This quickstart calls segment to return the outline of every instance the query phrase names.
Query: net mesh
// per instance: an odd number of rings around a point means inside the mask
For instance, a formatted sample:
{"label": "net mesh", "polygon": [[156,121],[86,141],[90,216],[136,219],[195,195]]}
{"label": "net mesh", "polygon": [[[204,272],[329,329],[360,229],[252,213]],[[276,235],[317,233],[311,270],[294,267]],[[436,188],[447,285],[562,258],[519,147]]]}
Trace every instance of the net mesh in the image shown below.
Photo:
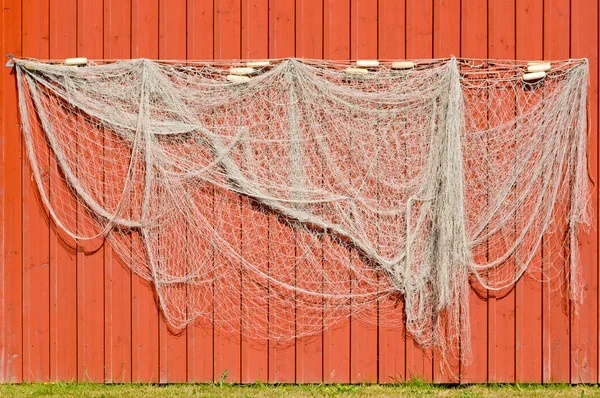
{"label": "net mesh", "polygon": [[76,239],[82,250],[93,251],[104,238],[130,269],[153,283],[163,316],[176,329],[202,317],[223,330],[243,331],[244,336],[283,341],[320,332],[346,318],[390,328],[405,323],[409,333],[424,347],[437,347],[444,354],[461,342],[460,358],[469,361],[469,286],[486,295],[504,295],[525,272],[540,271],[546,277],[553,266],[573,300],[582,298],[578,281],[577,226],[590,224],[586,150],[586,60],[555,62],[545,78],[536,82],[523,82],[526,62],[461,60],[453,59],[418,61],[416,69],[396,70],[385,64],[359,75],[348,74],[344,64],[325,61],[286,59],[255,70],[248,82],[236,83],[225,79],[235,62],[175,63],[135,60],[75,67],[16,59],[22,129],[33,176],[47,210],[64,234]]}

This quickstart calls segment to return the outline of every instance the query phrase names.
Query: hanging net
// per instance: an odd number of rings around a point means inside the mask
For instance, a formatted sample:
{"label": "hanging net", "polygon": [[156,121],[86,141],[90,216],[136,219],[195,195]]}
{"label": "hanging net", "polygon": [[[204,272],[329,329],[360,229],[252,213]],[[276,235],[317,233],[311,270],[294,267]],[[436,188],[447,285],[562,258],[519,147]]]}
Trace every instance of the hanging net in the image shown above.
{"label": "hanging net", "polygon": [[241,331],[244,336],[281,342],[317,333],[347,319],[388,328],[405,324],[410,335],[424,347],[438,347],[443,354],[460,344],[460,358],[469,359],[469,294],[503,295],[527,272],[537,275],[563,275],[560,284],[572,299],[579,299],[577,244],[578,227],[589,224],[589,184],[586,154],[586,111],[587,61],[553,62],[546,76],[538,80],[523,80],[528,64],[511,61],[478,61],[453,59],[418,61],[413,69],[394,69],[388,64],[356,72],[337,62],[288,59],[248,71],[250,78],[228,76],[236,62],[179,64],[137,60],[76,67],[16,59],[22,129],[33,176],[44,205],[57,226],[84,249],[105,238],[126,266],[153,284],[162,315],[176,329],[203,318],[221,330]]}

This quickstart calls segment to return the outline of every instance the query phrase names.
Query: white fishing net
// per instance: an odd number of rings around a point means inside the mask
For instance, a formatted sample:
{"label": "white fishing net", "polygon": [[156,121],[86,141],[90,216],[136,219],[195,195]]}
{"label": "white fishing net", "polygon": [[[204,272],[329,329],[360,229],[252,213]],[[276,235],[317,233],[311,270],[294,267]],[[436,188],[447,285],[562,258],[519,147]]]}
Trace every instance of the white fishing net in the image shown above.
{"label": "white fishing net", "polygon": [[223,330],[241,331],[244,336],[284,341],[322,331],[344,318],[391,328],[405,322],[408,331],[423,347],[438,347],[443,354],[460,343],[462,360],[469,359],[469,284],[484,294],[503,294],[527,271],[560,268],[572,298],[579,298],[577,246],[577,227],[589,224],[586,124],[587,61],[555,62],[545,78],[534,82],[522,81],[526,63],[458,59],[419,61],[414,69],[397,70],[384,63],[365,74],[348,74],[343,63],[288,59],[254,70],[249,80],[238,84],[225,78],[237,62],[179,64],[137,60],[74,67],[16,59],[22,129],[31,167],[41,198],[56,224],[85,248],[85,241],[106,237],[125,265],[153,283],[162,312],[172,327],[181,328],[201,317]]}

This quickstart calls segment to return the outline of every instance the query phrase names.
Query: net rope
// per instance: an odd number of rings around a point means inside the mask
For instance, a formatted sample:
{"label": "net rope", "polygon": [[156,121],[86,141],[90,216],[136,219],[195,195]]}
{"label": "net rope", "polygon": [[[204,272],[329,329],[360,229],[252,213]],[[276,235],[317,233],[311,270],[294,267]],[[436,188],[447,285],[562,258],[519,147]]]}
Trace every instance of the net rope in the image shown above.
{"label": "net rope", "polygon": [[453,59],[418,61],[414,70],[395,70],[385,63],[362,75],[349,75],[341,62],[285,59],[255,70],[246,83],[229,82],[226,77],[239,61],[171,63],[141,59],[74,67],[26,59],[15,60],[21,124],[32,175],[46,209],[62,233],[76,240],[80,249],[92,253],[105,238],[127,267],[153,284],[162,314],[174,329],[202,319],[223,331],[242,331],[244,336],[281,342],[312,335],[348,319],[389,329],[403,325],[418,344],[470,359],[469,317],[470,286],[482,295],[502,296],[526,273],[546,281],[555,274],[553,286],[578,302],[583,296],[579,275],[577,230],[590,224],[589,188],[586,153],[586,94],[588,79],[587,60],[554,61],[544,80],[525,83],[526,62]]}

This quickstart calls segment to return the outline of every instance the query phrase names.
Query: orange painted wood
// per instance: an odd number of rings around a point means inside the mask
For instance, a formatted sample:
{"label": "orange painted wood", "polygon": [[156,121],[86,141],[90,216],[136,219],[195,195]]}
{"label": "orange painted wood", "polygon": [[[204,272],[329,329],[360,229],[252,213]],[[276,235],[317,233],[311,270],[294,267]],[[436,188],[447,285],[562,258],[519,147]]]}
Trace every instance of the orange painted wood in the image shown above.
{"label": "orange painted wood", "polygon": [[[19,382],[23,380],[23,299],[29,300],[29,297],[23,297],[22,286],[23,277],[22,262],[23,251],[22,196],[22,156],[24,155],[22,141],[18,126],[17,95],[14,72],[9,68],[2,68],[0,75],[0,186],[0,246],[1,250],[0,265],[0,382]],[[22,34],[21,20],[22,16],[21,1],[15,0],[7,0],[2,2],[0,30],[0,54],[12,53],[15,57],[21,56]]]}
{"label": "orange painted wood", "polygon": [[[296,0],[296,7],[295,56],[299,58],[309,58],[318,59],[323,57],[323,4],[321,0]],[[323,343],[323,336],[320,331],[309,336],[296,338],[296,383],[317,383],[322,381],[323,375],[322,361]],[[296,263],[298,287],[315,290],[321,286],[305,285],[310,282],[309,271],[304,265],[302,253],[296,253],[297,259]],[[302,322],[302,319],[322,319],[322,311],[306,310],[297,309],[297,322]],[[295,235],[299,242],[305,242],[300,247],[312,246],[317,243],[306,231],[298,230]],[[322,257],[323,243],[320,239],[318,245],[313,251]],[[319,169],[322,163],[321,159],[310,159]]]}
{"label": "orange painted wood", "polygon": [[[325,329],[323,335],[323,382],[330,383],[346,382],[350,380],[351,340],[351,331],[349,318],[334,324],[327,320],[327,312],[325,312]],[[350,59],[351,55],[350,20],[350,1],[345,1],[326,0],[324,4],[324,58],[337,60]],[[324,236],[323,253],[324,269],[333,269],[338,260],[347,258],[350,262],[350,254],[347,249],[334,242],[329,236]],[[350,288],[350,275],[348,275],[348,292]]]}
{"label": "orange painted wood", "polygon": [[[241,329],[228,334],[208,324],[190,324],[185,333],[168,330],[157,309],[153,286],[128,270],[106,242],[68,242],[49,221],[30,177],[30,168],[23,151],[16,110],[16,91],[11,70],[3,67],[0,83],[1,99],[0,245],[4,254],[0,260],[0,381],[47,380],[171,382],[217,380],[226,369],[230,372],[227,381],[328,382],[370,381],[389,382],[415,377],[442,382],[458,382],[456,375],[443,371],[438,353],[425,352],[406,339],[404,328],[378,328],[374,331],[354,320],[341,322],[315,337],[297,339],[291,342],[257,341],[244,337],[244,303],[253,286],[240,274],[243,295],[237,299]],[[588,153],[592,175],[597,181],[598,161],[598,4],[592,0],[431,1],[299,0],[104,1],[80,0],[2,0],[1,53],[21,54],[40,58],[80,56],[94,59],[138,57],[176,59],[295,57],[345,59],[368,58],[392,59],[446,57],[453,54],[465,57],[545,59],[590,58],[590,129]],[[473,364],[459,367],[460,382],[509,381],[598,382],[598,236],[597,227],[579,237],[586,298],[577,315],[559,287],[561,268],[568,253],[549,253],[565,237],[560,233],[546,236],[537,260],[542,261],[551,282],[537,282],[539,274],[526,275],[507,296],[486,301],[470,293]],[[308,239],[275,218],[257,212],[247,201],[219,191],[213,199],[228,223],[239,229],[239,249],[267,267],[285,267],[296,281],[302,280],[302,258],[293,242]],[[341,255],[353,262],[360,261],[324,237],[321,248],[326,268],[337,265]],[[270,307],[264,316],[269,328],[296,328],[304,313],[286,319]],[[402,305],[379,303],[378,317],[402,317]],[[77,229],[81,231],[89,224],[80,205],[76,210]],[[61,182],[53,165],[50,182]],[[597,190],[592,201],[597,225]],[[252,249],[266,241],[268,252]],[[214,258],[216,270],[223,259]],[[97,178],[104,179],[101,164]],[[491,101],[511,101],[506,96]]]}
{"label": "orange painted wood", "polygon": [[406,45],[405,17],[406,5],[404,0],[379,0],[378,5],[378,30],[378,57],[382,59],[402,59],[406,56],[405,43]]}
{"label": "orange painted wood", "polygon": [[[322,360],[323,334],[318,330],[308,335],[303,335],[296,338],[296,350],[295,354],[296,370],[296,383],[317,383],[322,381]],[[295,232],[296,242],[296,260],[294,265],[296,269],[296,284],[300,289],[311,290],[318,290],[322,288],[322,280],[313,280],[308,277],[309,269],[315,266],[313,262],[309,264],[304,258],[304,250],[308,251],[307,256],[322,258],[323,248],[322,240],[316,238],[306,231],[299,230]],[[295,313],[296,323],[296,331],[302,333],[302,325],[307,323],[322,322],[324,312],[322,308],[301,309],[297,308]],[[296,297],[297,301],[308,301],[312,302],[316,299],[297,292]],[[315,165],[319,165],[319,161],[315,160]]]}
{"label": "orange painted wood", "polygon": [[[487,348],[488,344],[487,325],[488,321],[487,304],[484,298],[471,289],[469,296],[470,318],[470,329],[477,332],[471,333],[471,342],[472,360],[469,365],[461,367],[460,378],[461,383],[467,383],[486,382],[488,375]],[[487,3],[475,0],[463,0],[461,11],[461,56],[473,58],[487,58],[488,54],[487,46],[488,44]],[[482,252],[480,257],[475,257],[476,261],[480,263],[485,262],[484,254]],[[485,127],[486,120],[481,120],[482,127]]]}
{"label": "orange painted wood", "polygon": [[[243,336],[241,350],[241,381],[246,383],[258,380],[264,382],[269,380],[269,342],[267,338],[269,322],[269,308],[264,308],[263,303],[253,301],[252,297],[263,296],[266,287],[261,285],[261,281],[249,279],[242,276],[242,332]],[[254,264],[259,265],[261,271],[268,275],[269,269],[269,251],[264,243],[269,233],[269,215],[257,207],[247,198],[243,198],[241,204],[242,208],[241,223],[242,232],[241,237],[241,249],[243,257]],[[268,59],[268,0],[250,1],[242,1],[241,9],[242,13],[241,30],[241,58],[248,59]],[[256,131],[250,131],[251,136],[255,135]],[[253,156],[259,155],[253,152]]]}
{"label": "orange painted wood", "polygon": [[[584,296],[583,302],[579,304],[575,314],[578,318],[571,315],[571,383],[597,383],[599,379],[599,347],[598,313],[599,307],[598,284],[598,228],[594,231],[580,233],[578,237],[578,243],[580,250],[581,277]],[[599,7],[598,2],[588,1],[571,2],[570,14],[571,18],[571,40],[570,57],[588,57],[590,75],[588,95],[589,117],[588,123],[589,129],[587,155],[588,153],[590,176],[594,181],[598,181],[598,133],[598,97],[598,48],[599,32],[598,21]],[[594,210],[593,214],[598,214],[598,186],[591,198],[591,205]]]}
{"label": "orange painted wood", "polygon": [[[283,275],[289,275],[289,279],[284,280],[286,284],[294,284],[294,260],[295,252],[293,242],[290,236],[290,228],[278,219],[272,213],[269,217],[268,230],[268,244],[269,268],[277,267],[284,272]],[[295,339],[283,340],[272,338],[269,342],[269,382],[280,383],[294,383],[296,378]],[[268,305],[269,328],[273,335],[287,333],[295,328],[295,319],[294,315],[295,305],[289,302],[274,301]],[[281,287],[269,286],[269,293],[271,297],[281,293]]]}
{"label": "orange painted wood", "polygon": [[[234,281],[231,277],[229,281],[215,280],[214,285],[215,302],[228,298],[225,306],[229,312],[228,317],[233,320],[237,317],[239,321],[239,327],[232,323],[226,330],[215,324],[214,341],[214,379],[218,381],[227,370],[226,382],[241,382],[241,340],[242,336],[241,297],[223,289],[227,283],[235,284],[237,290],[242,283],[241,264],[224,264],[224,262],[233,261],[221,255],[215,255],[215,274],[220,267],[225,266],[230,269],[235,266],[240,266],[239,281]],[[214,18],[214,59],[240,59],[242,50],[241,41],[241,2],[232,0],[219,0],[215,3]],[[240,197],[229,192],[225,192],[221,189],[215,189],[215,217],[220,217],[216,220],[236,234],[240,238],[230,241],[232,248],[238,253],[241,248],[241,201]]]}
{"label": "orange painted wood", "polygon": [[[351,382],[358,383],[364,382],[373,383],[377,381],[377,356],[373,354],[378,352],[377,309],[377,304],[375,303],[364,311],[367,311],[366,317],[373,319],[369,323],[359,321],[355,316],[351,320],[351,371],[350,378]],[[378,59],[378,38],[377,23],[378,13],[372,2],[368,0],[351,0],[351,59]],[[371,268],[365,263],[355,251],[351,249],[351,261],[356,269],[369,273]],[[352,278],[352,290],[358,289],[356,278]],[[350,163],[354,152],[350,149]],[[371,225],[375,233],[378,225]],[[351,137],[356,139],[361,137]]]}
{"label": "orange painted wood", "polygon": [[[488,382],[515,382],[515,369],[515,293],[514,288],[505,293],[488,298],[488,334],[489,338],[488,349]],[[488,19],[489,23],[488,50],[489,57],[493,59],[515,59],[515,0],[490,0],[488,4]],[[491,109],[502,104],[507,107],[514,106],[516,97],[511,93],[493,93],[490,99]],[[498,120],[491,111],[488,118],[492,126],[496,123],[504,122],[504,120]],[[498,254],[490,245],[490,259],[495,259]],[[514,223],[510,223],[506,228],[515,229]],[[503,134],[515,135],[514,131],[507,131]],[[514,258],[506,261],[511,263],[514,268]],[[503,232],[508,236],[514,235],[510,232]]]}
{"label": "orange painted wood", "polygon": [[[157,383],[159,379],[159,311],[155,297],[154,286],[136,273],[132,273],[131,280],[131,323],[132,327],[131,346],[131,369],[133,382]],[[131,58],[139,58],[158,59],[158,0],[134,0],[131,4],[132,19],[131,24]],[[143,250],[138,243],[139,237],[134,237],[132,243],[132,250]]]}
{"label": "orange painted wood", "polygon": [[[185,0],[159,0],[159,59],[187,59],[187,52],[186,34],[187,24],[187,12]],[[187,381],[187,372],[185,364],[187,363],[187,328],[179,329],[173,329],[166,323],[165,319],[160,317],[159,340],[160,345],[159,356],[160,383],[167,383],[183,382]],[[186,286],[179,285],[177,286],[169,286],[169,290],[173,290],[175,294],[187,295]]]}
{"label": "orange painted wood", "polygon": [[296,57],[301,58],[323,59],[323,43],[324,39],[323,32],[323,2],[318,0],[296,0]]}
{"label": "orange painted wood", "polygon": [[260,60],[269,58],[269,0],[243,0],[241,5],[242,15],[241,25],[242,33],[241,43],[242,49],[241,58],[249,60]]}
{"label": "orange painted wood", "polygon": [[[377,373],[377,359],[378,345],[377,304],[374,303],[365,309],[365,313],[360,315],[366,319],[361,319],[357,316],[351,317],[350,364],[350,382],[355,383],[376,383],[378,378]],[[356,252],[352,250],[350,260],[354,270],[358,270],[366,275],[370,275],[371,278],[376,279],[376,274]],[[351,284],[353,291],[360,291],[360,286],[355,277],[352,277]]]}
{"label": "orange painted wood", "polygon": [[[188,382],[205,382],[213,380],[213,335],[214,331],[212,323],[202,318],[187,327],[187,340]],[[214,50],[213,1],[209,0],[187,2],[187,59],[213,59]],[[209,192],[203,192],[202,203],[210,201],[210,212],[213,213],[214,194],[212,188]],[[214,267],[214,255],[211,248],[211,263]]]}
{"label": "orange painted wood", "polygon": [[[76,241],[63,232],[51,220],[50,239],[50,380],[76,380],[77,374],[77,313],[71,309],[76,308],[77,299],[75,286],[77,282]],[[57,59],[73,57],[77,55],[76,31],[77,9],[75,0],[50,0],[50,42],[49,57]],[[50,183],[53,189],[59,186],[60,194],[49,196],[52,204],[64,203],[73,210],[68,224],[72,230],[76,231],[77,203],[64,180],[61,176],[55,160],[51,158],[51,166]]]}
{"label": "orange painted wood", "polygon": [[351,19],[350,23],[351,35],[350,33],[351,41],[350,45],[351,59],[377,59],[378,39],[378,29],[377,25],[378,17],[377,7],[371,2],[367,0],[351,0]]}
{"label": "orange painted wood", "polygon": [[[220,309],[227,311],[228,325],[215,324],[214,339],[214,379],[219,380],[226,374],[226,382],[241,382],[241,340],[242,336],[241,321],[241,294],[232,293],[228,286],[233,285],[238,289],[241,283],[242,277],[241,273],[231,273],[231,279],[227,281],[220,279],[215,280],[214,287],[215,303],[222,299],[223,305],[214,308],[215,313]],[[241,216],[240,199],[232,193],[215,190],[215,207],[220,209],[214,213],[219,213],[217,222],[221,222],[224,227],[229,228],[239,237],[235,240],[231,238],[232,249],[238,253],[241,249]],[[221,266],[228,270],[240,265],[231,263],[232,259],[217,253],[215,257],[215,274],[217,275]],[[235,319],[238,318],[240,323],[236,326]],[[232,281],[233,277],[237,279]]]}
{"label": "orange painted wood", "polygon": [[434,13],[433,26],[433,58],[440,58],[460,55],[461,45],[461,0],[435,0],[433,4]]}
{"label": "orange painted wood", "polygon": [[[269,342],[266,337],[268,333],[269,309],[262,306],[263,303],[253,301],[251,297],[263,293],[264,286],[259,285],[261,281],[254,281],[242,274],[242,290],[241,301],[242,321],[241,326],[243,337],[241,343],[241,380],[245,383],[256,381],[268,381],[269,358],[268,353]],[[244,258],[254,264],[260,264],[263,272],[268,273],[268,251],[263,245],[263,240],[268,234],[268,215],[263,213],[260,209],[254,208],[246,197],[241,202],[242,209],[241,220],[241,251]],[[250,333],[256,333],[261,337],[256,337]]]}
{"label": "orange painted wood", "polygon": [[269,56],[273,58],[283,58],[295,56],[295,28],[294,24],[295,18],[295,12],[294,5],[295,1],[291,0],[269,0]]}
{"label": "orange painted wood", "polygon": [[[433,58],[443,58],[460,55],[460,16],[461,12],[460,5],[460,0],[454,0],[446,1],[438,0],[433,3],[434,10],[433,31]],[[460,366],[459,359],[460,352],[458,347],[454,347],[446,358],[442,357],[439,352],[435,351],[434,356],[433,380],[437,383],[459,383]]]}
{"label": "orange painted wood", "polygon": [[[105,382],[122,382],[131,381],[131,273],[127,259],[121,259],[107,241],[104,246],[105,283],[104,289],[105,293]],[[111,59],[126,59],[131,57],[131,3],[115,0],[105,0],[104,5],[104,58]],[[127,160],[123,159],[120,163],[111,166],[110,174],[105,174],[104,192],[115,192],[114,185],[108,175],[126,176],[127,170]],[[109,131],[105,131],[105,145],[110,151],[111,145],[115,141],[108,138]],[[126,245],[131,246],[131,240],[127,238]]]}
{"label": "orange painted wood", "polygon": [[[256,381],[268,381],[268,338],[262,338],[268,334],[269,309],[263,307],[262,303],[253,301],[252,297],[263,293],[264,286],[259,285],[261,281],[254,281],[242,273],[241,316],[241,327],[243,337],[241,341],[241,380],[245,383]],[[242,211],[240,223],[241,227],[241,251],[244,258],[254,264],[260,264],[263,272],[268,273],[268,250],[263,246],[262,239],[268,235],[268,215],[263,213],[259,208],[253,208],[251,202],[244,197],[241,203]],[[252,333],[256,333],[261,337],[256,337]]]}
{"label": "orange painted wood", "polygon": [[[295,18],[294,1],[286,0],[269,0],[269,13],[268,17],[269,37],[268,49],[270,58],[278,58],[293,57],[295,53],[295,39],[294,22]],[[295,238],[293,230],[274,214],[269,218],[269,267],[290,270],[285,273],[291,277],[286,283],[294,285],[297,281],[295,254],[296,256]],[[297,381],[296,346],[295,339],[285,341],[277,339],[272,339],[269,345],[269,374],[270,381],[292,383]],[[273,324],[274,334],[277,329],[287,331],[296,329],[295,302],[292,307],[288,304],[274,301],[273,305],[269,309],[269,325]],[[277,294],[277,287],[270,285],[271,295]],[[277,307],[282,305],[286,308]]]}
{"label": "orange painted wood", "polygon": [[[424,2],[416,0],[406,0],[406,50],[408,59],[427,59],[433,57],[433,4],[430,2]],[[407,333],[406,348],[406,380],[417,379],[429,382],[433,381],[433,354],[431,349],[422,349]]]}
{"label": "orange painted wood", "polygon": [[[515,316],[516,350],[515,358],[516,370],[516,382],[542,382],[542,376],[542,282],[542,272],[527,272],[517,283],[515,288],[516,300]],[[516,58],[534,60],[543,59],[543,0],[516,0]],[[542,265],[543,250],[541,245],[533,261],[534,265]],[[526,100],[522,94],[518,95],[517,102],[521,103]]]}
{"label": "orange painted wood", "polygon": [[[564,239],[565,224],[562,220],[554,234],[545,236],[544,251],[545,282],[543,288],[543,362],[543,382],[571,382],[570,368],[563,364],[571,362],[570,341],[570,304],[564,293],[566,275],[562,272],[566,253],[561,249]],[[564,38],[569,37],[570,27],[570,16],[569,1],[561,0],[544,0],[544,48],[543,55],[545,59],[567,59],[569,55],[570,42]],[[556,212],[562,219],[568,210],[566,202],[560,202]]]}
{"label": "orange painted wood", "polygon": [[[324,313],[325,327],[323,334],[323,377],[325,383],[336,383],[349,382],[350,378],[351,343],[350,312],[348,309],[348,318],[333,322],[330,318],[329,310],[325,309]],[[346,266],[340,270],[337,269],[339,262],[349,258],[348,250],[327,237],[324,239],[323,254],[324,269],[336,274],[340,275],[342,270],[347,270]],[[349,274],[347,285],[340,284],[350,290],[351,283]],[[337,317],[342,314],[336,312]]]}
{"label": "orange painted wood", "polygon": [[[82,382],[87,381],[100,382],[104,381],[105,346],[104,331],[104,242],[100,239],[78,244],[77,253],[77,339],[78,347],[77,351],[78,381]],[[77,55],[93,59],[102,58],[104,34],[103,17],[104,10],[101,3],[93,0],[79,0],[77,8],[78,14]],[[85,226],[85,218],[81,216],[84,212],[83,206],[78,206],[78,231],[82,231]],[[102,181],[102,163],[94,173],[97,180]]]}
{"label": "orange painted wood", "polygon": [[[30,163],[23,158],[23,234],[28,238],[23,240],[23,295],[29,299],[23,301],[23,381],[48,381],[50,377],[50,333],[50,307],[49,224],[48,215],[38,199],[38,189],[33,179]],[[42,58],[49,58],[49,0],[40,0],[23,3],[23,56]],[[48,150],[40,150],[39,159],[42,172],[49,173],[48,165],[49,155]],[[39,127],[34,125],[33,130],[39,131]]]}
{"label": "orange painted wood", "polygon": [[[385,300],[379,302],[379,314],[380,324],[378,330],[378,383],[396,383],[405,381],[406,359],[406,336],[404,327],[389,327],[381,324],[381,320],[392,318],[400,320],[403,316],[403,305],[401,301]],[[405,41],[405,1],[387,0],[379,0],[378,7],[378,58],[385,59],[406,59]],[[385,193],[379,192],[381,198]],[[380,282],[385,286],[385,281]]]}

